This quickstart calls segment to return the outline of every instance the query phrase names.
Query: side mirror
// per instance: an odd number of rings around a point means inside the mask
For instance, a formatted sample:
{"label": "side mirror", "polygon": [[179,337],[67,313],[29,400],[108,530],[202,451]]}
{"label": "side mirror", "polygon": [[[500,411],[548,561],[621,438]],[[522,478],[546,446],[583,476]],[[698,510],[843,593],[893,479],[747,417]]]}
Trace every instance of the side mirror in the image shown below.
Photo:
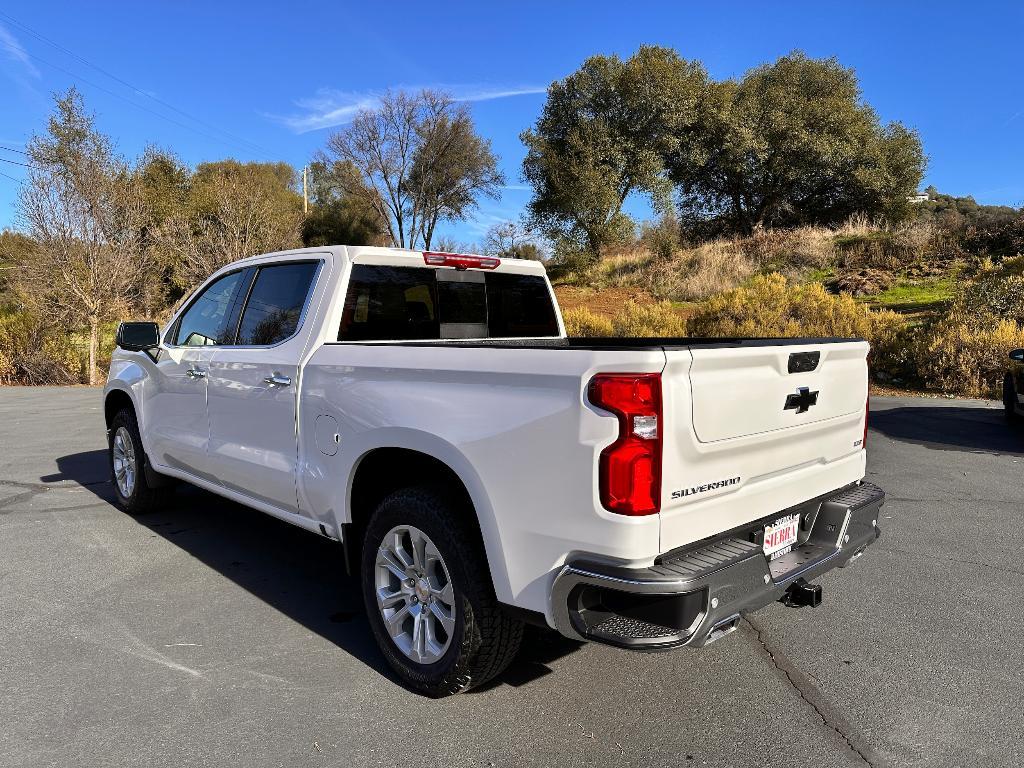
{"label": "side mirror", "polygon": [[127,351],[145,351],[158,347],[160,343],[160,328],[155,322],[124,322],[119,325],[116,337],[117,346]]}
{"label": "side mirror", "polygon": [[1009,358],[1016,362],[1024,362],[1024,349],[1015,349],[1009,352]]}

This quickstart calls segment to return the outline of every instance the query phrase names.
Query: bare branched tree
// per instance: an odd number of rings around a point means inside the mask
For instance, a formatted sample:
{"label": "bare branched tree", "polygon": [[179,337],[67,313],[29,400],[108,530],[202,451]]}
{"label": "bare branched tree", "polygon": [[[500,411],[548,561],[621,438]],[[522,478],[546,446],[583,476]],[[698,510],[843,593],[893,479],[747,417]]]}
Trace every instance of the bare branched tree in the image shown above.
{"label": "bare branched tree", "polygon": [[543,256],[539,245],[540,235],[533,229],[523,222],[511,221],[506,221],[490,227],[486,232],[483,245],[484,254],[507,258],[522,258],[538,260]]}
{"label": "bare branched tree", "polygon": [[385,93],[377,109],[361,110],[347,127],[328,138],[326,162],[339,162],[354,170],[353,174],[339,177],[338,182],[345,193],[360,199],[385,221],[391,242],[398,247],[430,247],[438,221],[464,219],[480,195],[496,197],[504,180],[488,142],[476,135],[468,109],[443,92],[424,90],[414,95],[403,91]]}
{"label": "bare branched tree", "polygon": [[447,96],[426,90],[421,97],[429,104],[428,113],[436,116],[418,126],[419,144],[414,159],[410,180],[419,220],[419,232],[424,248],[430,249],[437,223],[443,220],[454,221],[463,219],[476,206],[479,195],[497,199],[504,180],[488,142],[475,133],[469,110],[465,104],[453,104]]}
{"label": "bare branched tree", "polygon": [[95,385],[101,380],[97,368],[101,327],[135,310],[144,280],[144,263],[141,231],[144,224],[144,205],[133,172],[115,153],[109,139],[96,130],[92,116],[86,113],[79,93],[74,88],[58,99],[56,113],[51,117],[47,134],[32,138],[27,148],[32,167],[19,196],[18,213],[27,233],[35,241],[20,265],[18,281],[52,319],[71,332],[88,332],[87,382]]}

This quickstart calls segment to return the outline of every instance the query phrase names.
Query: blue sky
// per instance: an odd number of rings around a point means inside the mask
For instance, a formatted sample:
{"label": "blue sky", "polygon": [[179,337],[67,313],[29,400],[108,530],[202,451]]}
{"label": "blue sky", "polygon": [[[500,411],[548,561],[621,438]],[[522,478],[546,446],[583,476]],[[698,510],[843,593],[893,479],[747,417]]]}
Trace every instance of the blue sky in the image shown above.
{"label": "blue sky", "polygon": [[[955,195],[974,195],[980,202],[1024,206],[1024,78],[1020,53],[1024,30],[1024,6],[1018,3],[768,2],[697,3],[550,2],[373,4],[369,3],[149,2],[46,3],[9,0],[0,7],[0,146],[21,149],[29,135],[44,128],[52,93],[77,84],[103,131],[113,136],[121,152],[134,157],[150,142],[173,150],[189,164],[231,156],[244,160],[282,159],[301,167],[324,143],[332,127],[387,87],[440,86],[471,102],[479,131],[491,140],[509,182],[499,202],[485,201],[475,219],[445,230],[461,241],[477,241],[490,223],[515,217],[530,196],[519,175],[524,150],[517,136],[539,116],[547,84],[574,71],[588,55],[613,52],[625,57],[645,43],[673,46],[685,57],[700,59],[715,78],[732,77],[798,47],[815,57],[834,56],[857,71],[866,98],[886,120],[898,120],[920,131],[930,163],[925,182]],[[26,169],[7,161],[0,164],[0,228],[13,224],[17,181]],[[18,162],[26,158],[0,148],[0,159]],[[633,200],[630,210],[644,216],[644,203]]]}

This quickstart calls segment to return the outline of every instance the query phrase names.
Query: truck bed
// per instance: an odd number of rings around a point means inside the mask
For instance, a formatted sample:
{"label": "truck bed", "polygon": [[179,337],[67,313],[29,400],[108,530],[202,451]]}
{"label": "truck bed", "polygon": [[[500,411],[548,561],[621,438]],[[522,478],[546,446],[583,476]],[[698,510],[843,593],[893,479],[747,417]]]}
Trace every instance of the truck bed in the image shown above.
{"label": "truck bed", "polygon": [[638,337],[631,338],[612,337],[553,337],[549,338],[446,340],[327,342],[335,345],[392,346],[417,346],[482,348],[557,349],[615,350],[658,349],[670,350],[696,347],[717,348],[830,344],[863,341],[863,339],[851,337]]}

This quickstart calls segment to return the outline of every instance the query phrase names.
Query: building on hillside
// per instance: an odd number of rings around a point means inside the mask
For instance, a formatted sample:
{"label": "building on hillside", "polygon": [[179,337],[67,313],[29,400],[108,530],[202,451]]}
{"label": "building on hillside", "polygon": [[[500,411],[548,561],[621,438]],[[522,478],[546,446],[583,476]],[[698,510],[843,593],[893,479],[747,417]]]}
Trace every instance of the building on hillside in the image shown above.
{"label": "building on hillside", "polygon": [[919,203],[926,202],[930,200],[929,193],[925,192],[908,196],[907,201],[914,204]]}

